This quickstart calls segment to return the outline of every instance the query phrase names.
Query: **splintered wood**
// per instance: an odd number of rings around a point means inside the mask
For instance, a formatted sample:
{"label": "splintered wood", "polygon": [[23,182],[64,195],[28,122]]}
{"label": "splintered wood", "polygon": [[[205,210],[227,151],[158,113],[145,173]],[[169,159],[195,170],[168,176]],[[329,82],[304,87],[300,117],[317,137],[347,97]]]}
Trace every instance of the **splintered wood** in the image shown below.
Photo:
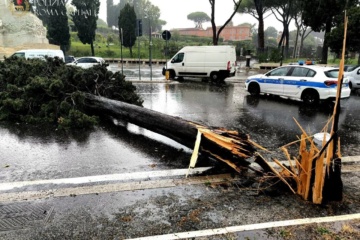
{"label": "splintered wood", "polygon": [[[218,160],[226,164],[232,168],[239,174],[244,167],[248,167],[249,163],[244,161],[244,159],[247,159],[253,156],[254,152],[256,151],[255,147],[262,149],[264,149],[259,145],[250,140],[249,136],[244,134],[240,134],[236,131],[233,131],[222,128],[211,129],[211,128],[192,122],[188,123],[196,127],[198,131],[193,153],[190,162],[189,168],[194,168],[198,157],[199,150],[201,147],[201,152],[206,153]],[[212,146],[216,146],[220,149],[215,152]]]}
{"label": "splintered wood", "polygon": [[[309,136],[294,118],[302,133],[299,141],[293,142],[286,145],[281,148],[290,165],[289,169],[274,158],[274,162],[279,165],[281,170],[279,171],[269,166],[267,169],[272,172],[288,185],[290,189],[294,192],[290,182],[295,182],[297,189],[296,193],[306,200],[311,201],[316,204],[321,204],[327,201],[336,200],[342,200],[341,164],[340,139],[337,134],[338,126],[338,120],[340,112],[340,100],[343,77],[346,35],[347,31],[347,17],[345,15],[343,50],[339,70],[337,89],[337,94],[333,114],[321,132],[324,134],[320,148],[314,143],[314,136]],[[292,159],[286,147],[299,143],[299,149],[298,158]],[[326,139],[327,133],[331,122],[330,139]],[[262,166],[268,163],[261,156],[260,161]]]}

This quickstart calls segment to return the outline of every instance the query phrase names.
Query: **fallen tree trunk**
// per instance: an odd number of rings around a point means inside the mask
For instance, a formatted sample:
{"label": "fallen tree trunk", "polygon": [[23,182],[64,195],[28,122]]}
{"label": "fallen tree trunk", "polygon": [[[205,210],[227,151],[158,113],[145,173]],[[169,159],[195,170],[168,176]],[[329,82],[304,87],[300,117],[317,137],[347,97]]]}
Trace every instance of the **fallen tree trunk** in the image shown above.
{"label": "fallen tree trunk", "polygon": [[85,100],[84,102],[86,110],[97,115],[107,115],[127,121],[136,125],[160,134],[176,141],[193,150],[197,137],[199,131],[202,136],[199,152],[208,154],[214,158],[227,164],[240,173],[243,167],[247,167],[251,164],[246,160],[254,155],[257,145],[249,139],[248,135],[238,133],[237,131],[231,131],[221,128],[212,128],[176,117],[171,116],[158,112],[134,105],[90,94],[85,94]]}

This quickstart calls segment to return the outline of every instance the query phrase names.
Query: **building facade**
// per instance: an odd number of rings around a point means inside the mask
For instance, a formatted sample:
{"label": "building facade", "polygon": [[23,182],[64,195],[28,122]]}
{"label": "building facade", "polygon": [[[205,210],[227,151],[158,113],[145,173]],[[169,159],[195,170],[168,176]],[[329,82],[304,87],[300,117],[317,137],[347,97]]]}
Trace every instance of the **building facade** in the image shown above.
{"label": "building facade", "polygon": [[[248,24],[241,24],[243,25],[235,26],[226,26],[222,31],[220,35],[220,39],[221,38],[225,41],[238,41],[251,40],[252,36],[251,31],[251,26]],[[177,31],[181,35],[185,35],[203,37],[212,37],[213,35],[212,29],[213,28],[209,27],[206,29],[192,28],[174,29],[171,31]],[[217,32],[219,29],[219,27],[217,27]]]}

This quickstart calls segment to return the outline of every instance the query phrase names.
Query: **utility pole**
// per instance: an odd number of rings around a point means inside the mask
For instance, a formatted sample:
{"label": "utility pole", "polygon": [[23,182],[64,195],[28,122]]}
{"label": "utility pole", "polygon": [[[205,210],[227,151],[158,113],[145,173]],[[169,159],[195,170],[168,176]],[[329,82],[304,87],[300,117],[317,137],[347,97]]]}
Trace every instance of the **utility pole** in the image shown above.
{"label": "utility pole", "polygon": [[140,66],[141,62],[140,55],[140,36],[142,36],[142,19],[137,19],[137,25],[136,23],[137,27],[136,25],[137,29],[137,30],[136,34],[137,32],[138,49],[138,56],[139,72],[139,80],[141,80],[141,73]]}
{"label": "utility pole", "polygon": [[123,43],[123,30],[121,27],[120,31],[121,37],[121,72],[123,76],[123,53],[122,49]]}
{"label": "utility pole", "polygon": [[152,30],[151,23],[151,19],[149,16],[149,31],[150,29],[149,36],[149,58],[150,74],[150,79],[152,82]]}

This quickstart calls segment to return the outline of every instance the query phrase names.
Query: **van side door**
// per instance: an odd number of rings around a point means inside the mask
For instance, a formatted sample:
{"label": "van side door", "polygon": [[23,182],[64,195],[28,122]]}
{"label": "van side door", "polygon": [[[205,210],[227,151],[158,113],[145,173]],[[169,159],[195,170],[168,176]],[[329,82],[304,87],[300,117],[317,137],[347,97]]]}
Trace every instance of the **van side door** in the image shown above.
{"label": "van side door", "polygon": [[186,75],[195,77],[199,76],[202,77],[206,77],[207,73],[205,70],[205,65],[208,65],[208,59],[205,57],[209,56],[204,52],[200,51],[196,52],[195,51],[193,52],[187,52],[186,55],[186,61],[184,61],[184,64]]}

